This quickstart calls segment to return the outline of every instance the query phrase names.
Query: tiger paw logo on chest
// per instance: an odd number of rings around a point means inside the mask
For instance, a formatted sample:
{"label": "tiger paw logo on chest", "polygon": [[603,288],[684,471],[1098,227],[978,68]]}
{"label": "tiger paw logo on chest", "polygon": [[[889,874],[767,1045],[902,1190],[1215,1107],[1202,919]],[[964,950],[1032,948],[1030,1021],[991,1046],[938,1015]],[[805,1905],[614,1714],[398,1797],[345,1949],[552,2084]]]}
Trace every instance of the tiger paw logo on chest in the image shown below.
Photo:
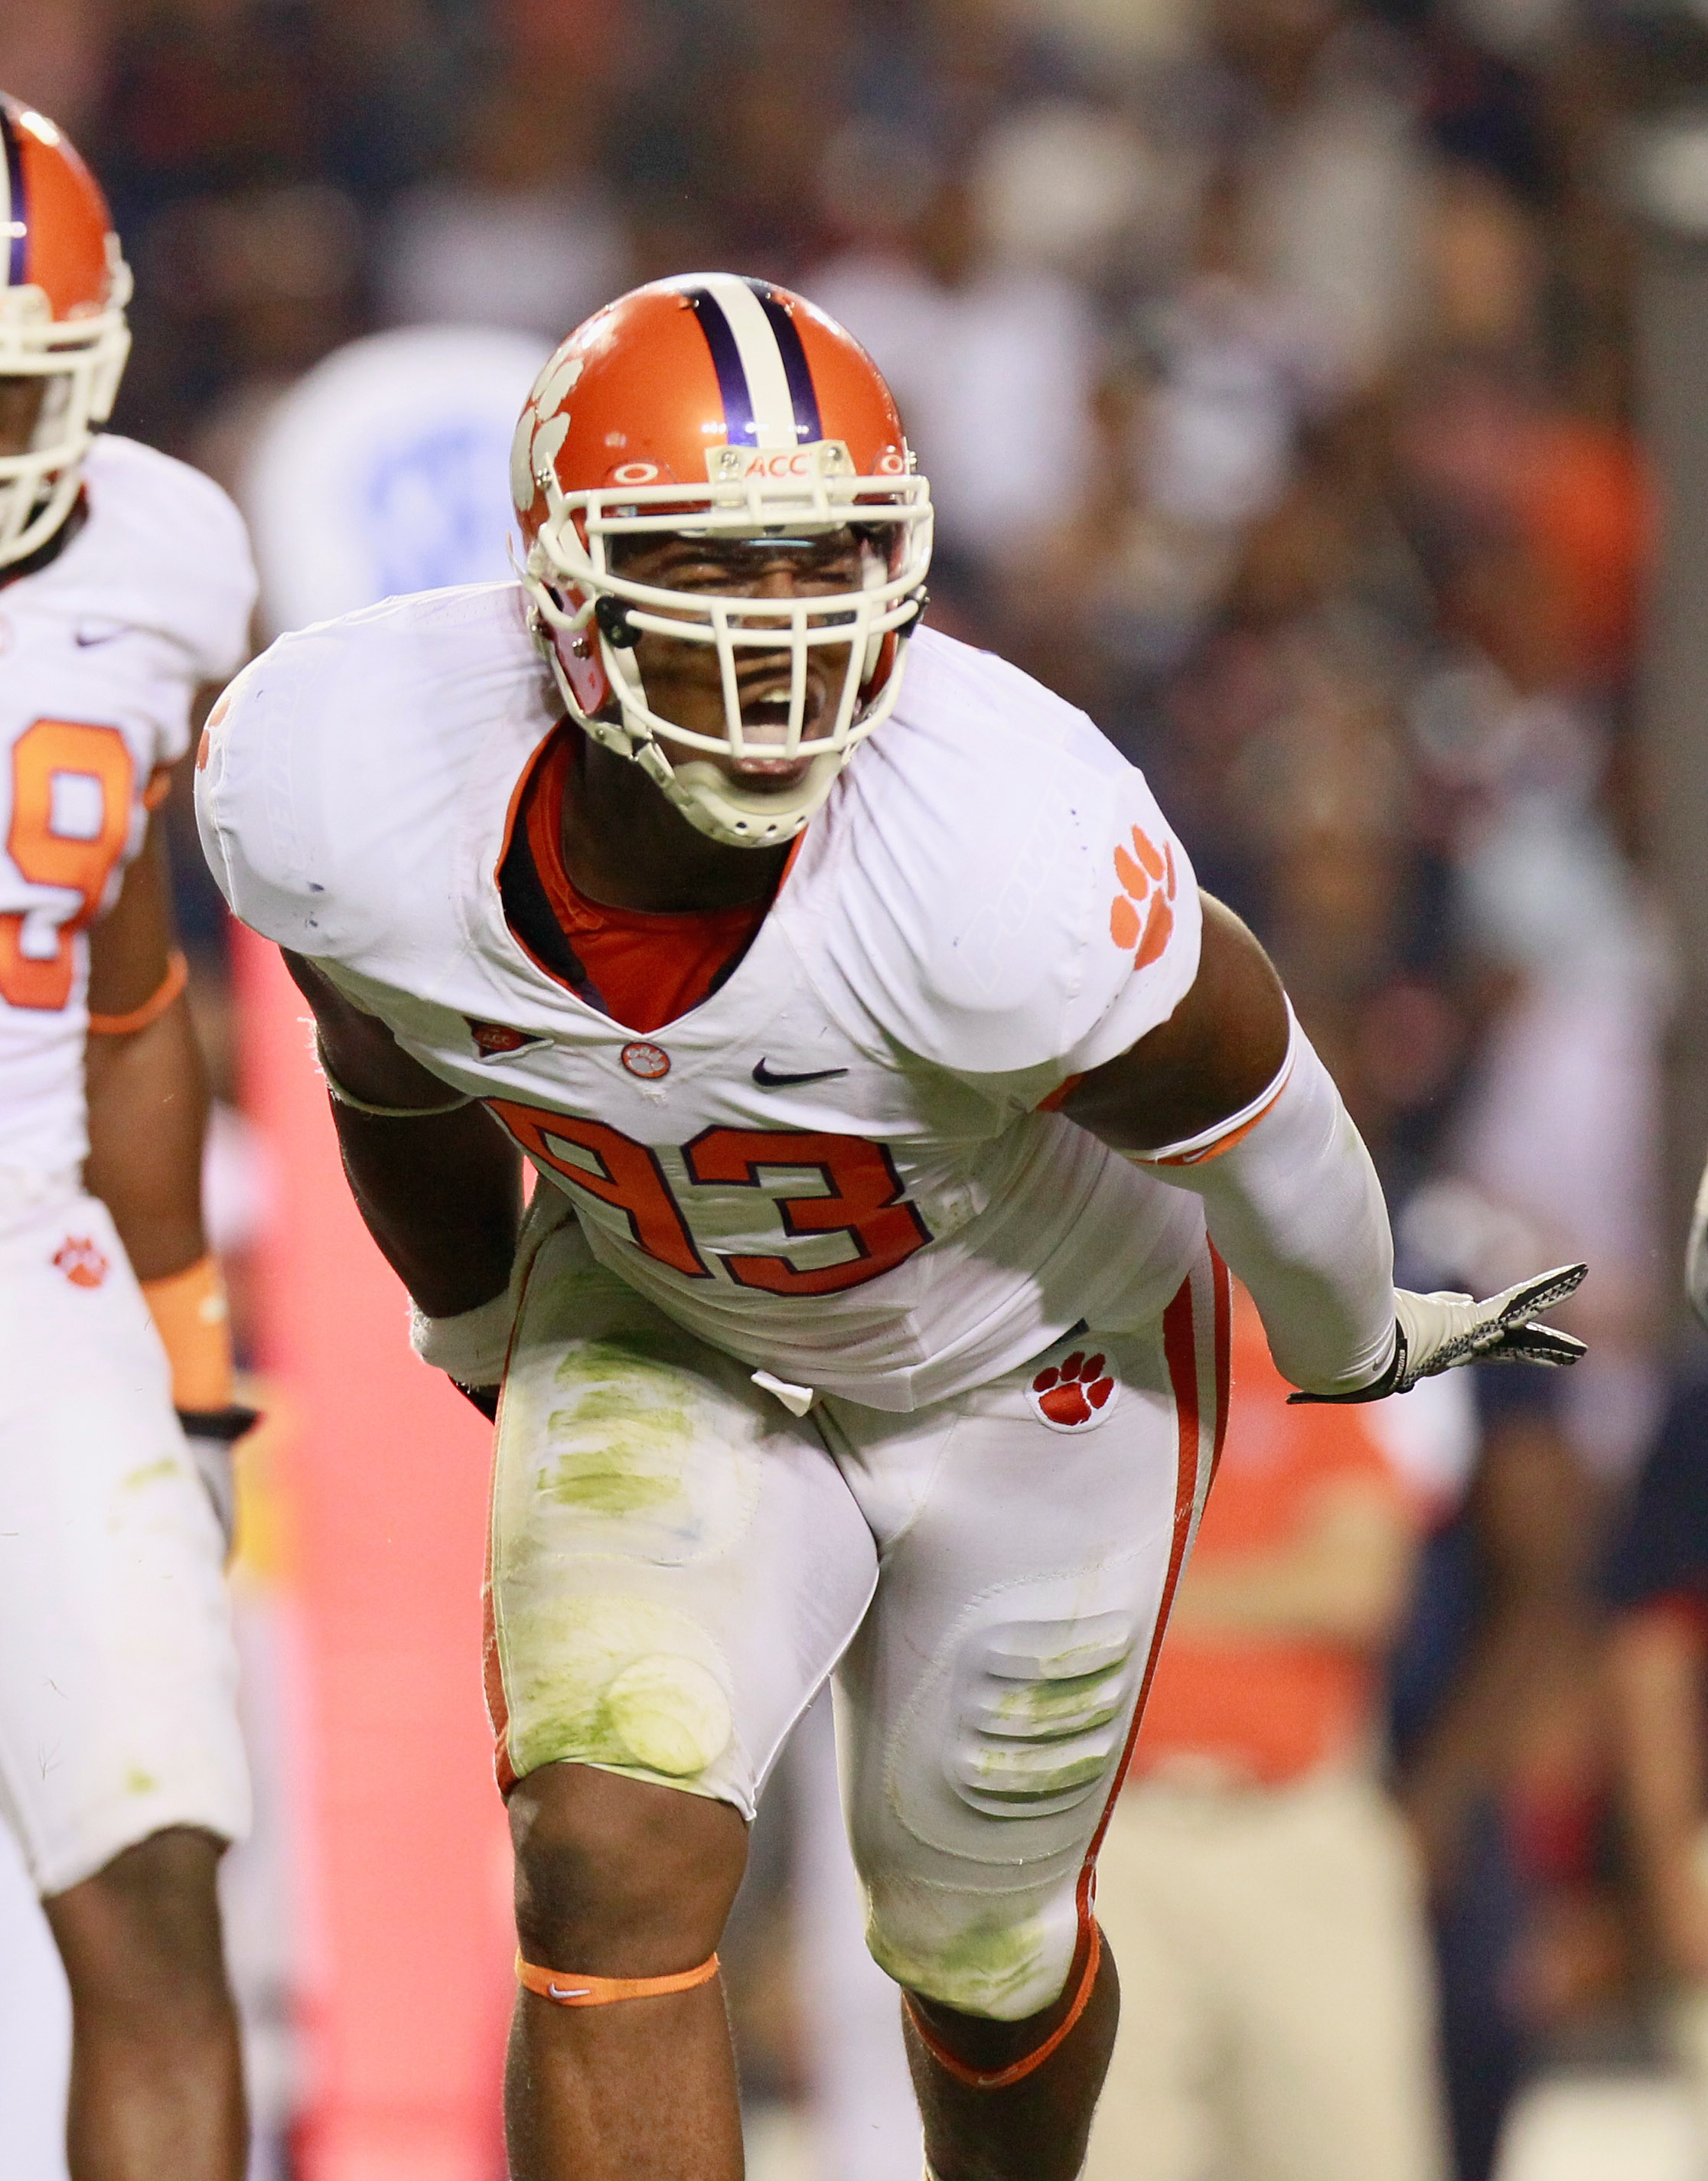
{"label": "tiger paw logo on chest", "polygon": [[1107,1369],[1103,1353],[1075,1350],[1059,1363],[1036,1372],[1027,1389],[1028,1402],[1041,1421],[1056,1431],[1073,1431],[1086,1427],[1109,1412],[1119,1390],[1117,1380]]}
{"label": "tiger paw logo on chest", "polygon": [[110,1268],[108,1260],[91,1237],[67,1237],[51,1261],[71,1284],[80,1288],[91,1289],[101,1287]]}
{"label": "tiger paw logo on chest", "polygon": [[1131,848],[1119,844],[1114,850],[1114,869],[1121,890],[1111,903],[1109,927],[1113,941],[1122,951],[1133,950],[1135,971],[1144,969],[1161,956],[1174,930],[1177,881],[1171,842],[1159,850],[1136,825],[1130,829]]}
{"label": "tiger paw logo on chest", "polygon": [[632,1075],[648,1082],[659,1080],[670,1073],[672,1064],[669,1054],[659,1046],[648,1041],[635,1041],[625,1045],[619,1056],[622,1067]]}

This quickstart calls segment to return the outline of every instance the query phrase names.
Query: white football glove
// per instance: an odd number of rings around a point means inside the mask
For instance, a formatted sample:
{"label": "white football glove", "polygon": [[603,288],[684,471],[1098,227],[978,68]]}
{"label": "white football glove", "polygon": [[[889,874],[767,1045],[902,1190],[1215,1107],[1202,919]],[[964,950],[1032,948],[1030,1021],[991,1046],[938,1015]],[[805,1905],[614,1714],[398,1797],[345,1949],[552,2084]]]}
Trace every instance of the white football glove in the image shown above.
{"label": "white football glove", "polygon": [[1685,1285],[1689,1301],[1699,1320],[1708,1326],[1708,1168],[1705,1170],[1696,1196],[1687,1246],[1685,1269]]}
{"label": "white football glove", "polygon": [[1324,1395],[1297,1391],[1289,1397],[1291,1403],[1362,1403],[1407,1392],[1423,1378],[1474,1361],[1529,1363],[1556,1367],[1575,1364],[1587,1351],[1582,1340],[1535,1321],[1533,1314],[1552,1306],[1577,1289],[1588,1268],[1578,1263],[1542,1273],[1480,1302],[1468,1295],[1443,1291],[1425,1295],[1396,1289],[1396,1341],[1393,1361],[1379,1379],[1351,1393]]}

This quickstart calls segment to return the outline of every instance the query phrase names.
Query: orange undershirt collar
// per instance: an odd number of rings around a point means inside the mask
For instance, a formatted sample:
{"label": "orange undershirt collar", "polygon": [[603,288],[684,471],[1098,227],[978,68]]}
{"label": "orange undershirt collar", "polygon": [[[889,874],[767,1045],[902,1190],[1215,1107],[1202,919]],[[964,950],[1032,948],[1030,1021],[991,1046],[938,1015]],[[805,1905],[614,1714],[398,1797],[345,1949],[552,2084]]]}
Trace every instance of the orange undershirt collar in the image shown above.
{"label": "orange undershirt collar", "polygon": [[639,1033],[650,1033],[678,1019],[707,998],[721,973],[749,946],[771,904],[765,901],[716,911],[678,913],[645,912],[593,902],[575,886],[561,860],[561,812],[578,751],[578,732],[566,721],[539,752],[524,786],[522,817],[527,848],[555,919],[612,1019]]}

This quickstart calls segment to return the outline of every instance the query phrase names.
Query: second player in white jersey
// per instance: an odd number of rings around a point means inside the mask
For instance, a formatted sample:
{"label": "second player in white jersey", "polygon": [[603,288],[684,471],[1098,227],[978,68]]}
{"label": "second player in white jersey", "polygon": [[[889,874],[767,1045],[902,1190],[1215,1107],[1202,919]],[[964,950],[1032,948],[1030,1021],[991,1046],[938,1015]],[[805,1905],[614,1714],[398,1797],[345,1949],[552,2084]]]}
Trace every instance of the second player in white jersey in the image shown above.
{"label": "second player in white jersey", "polygon": [[0,1167],[50,1175],[75,1173],[87,1151],[83,1082],[89,925],[113,901],[172,765],[187,748],[191,702],[199,686],[229,676],[245,654],[255,585],[242,522],[227,497],[205,477],[169,457],[123,438],[100,437],[83,463],[86,514],[49,564],[0,589]]}
{"label": "second player in white jersey", "polygon": [[[185,466],[126,439],[94,436],[110,411],[126,351],[129,278],[97,185],[53,122],[0,94],[0,1809],[57,1945],[73,1996],[71,2090],[37,2130],[14,2108],[25,2073],[32,2101],[54,2101],[52,2048],[10,2072],[5,2145],[57,2129],[74,2173],[131,2172],[153,2181],[237,2181],[246,2153],[239,2034],[224,1962],[216,1885],[220,1853],[248,1825],[249,1788],[235,1708],[236,1660],[224,1576],[231,1501],[230,1443],[252,1418],[233,1405],[230,1330],[201,1217],[200,1167],[207,1091],[174,947],[159,806],[187,742],[198,687],[243,658],[254,585],[242,523],[223,493]],[[27,1968],[6,1960],[12,2017],[53,2018],[17,1988]]]}

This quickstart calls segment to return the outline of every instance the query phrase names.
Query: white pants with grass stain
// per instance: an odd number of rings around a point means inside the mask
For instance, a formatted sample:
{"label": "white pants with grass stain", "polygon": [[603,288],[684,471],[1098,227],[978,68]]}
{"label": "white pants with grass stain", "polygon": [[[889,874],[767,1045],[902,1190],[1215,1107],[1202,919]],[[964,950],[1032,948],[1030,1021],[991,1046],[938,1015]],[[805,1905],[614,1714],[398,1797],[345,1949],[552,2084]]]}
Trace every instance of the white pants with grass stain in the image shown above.
{"label": "white pants with grass stain", "polygon": [[732,1803],[749,1818],[790,1728],[832,1671],[844,1803],[875,1959],[903,1985],[968,2014],[1023,2020],[1059,1995],[1090,1904],[1096,1852],[1173,1592],[1208,1491],[1226,1395],[1226,1276],[1205,1248],[1161,1320],[1134,1332],[1076,1333],[1016,1372],[939,1406],[900,1416],[826,1397],[799,1420],[752,1383],[749,1368],[686,1332],[594,1260],[572,1220],[546,1235],[528,1278],[500,1419],[492,1508],[487,1681],[502,1786],[550,1762],[580,1762]]}

